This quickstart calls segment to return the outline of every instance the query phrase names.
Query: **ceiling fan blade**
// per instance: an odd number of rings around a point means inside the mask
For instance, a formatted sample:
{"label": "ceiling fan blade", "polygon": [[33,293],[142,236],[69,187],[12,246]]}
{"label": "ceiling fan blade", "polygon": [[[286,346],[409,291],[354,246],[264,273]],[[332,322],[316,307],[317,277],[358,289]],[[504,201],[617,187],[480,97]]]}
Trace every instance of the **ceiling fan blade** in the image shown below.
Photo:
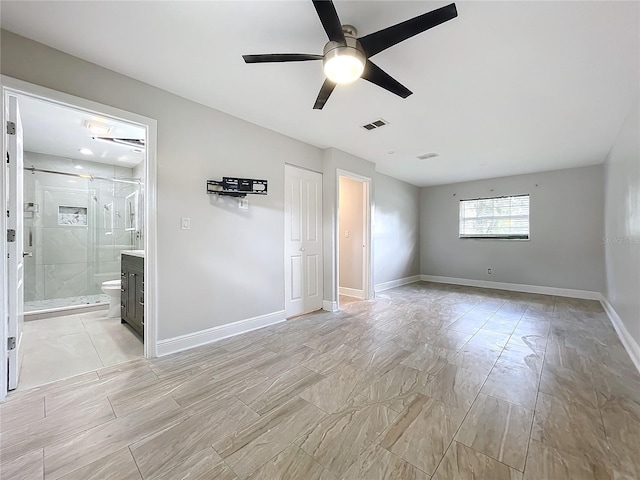
{"label": "ceiling fan blade", "polygon": [[406,98],[412,94],[412,92],[369,60],[367,60],[364,71],[361,77],[366,80],[401,97]]}
{"label": "ceiling fan blade", "polygon": [[305,54],[259,54],[257,55],[243,55],[243,58],[246,63],[261,63],[284,62],[295,62],[315,60],[323,60],[323,55]]}
{"label": "ceiling fan blade", "polygon": [[328,79],[325,79],[317,98],[315,103],[313,109],[321,110],[324,106],[337,84]]}
{"label": "ceiling fan blade", "polygon": [[321,22],[328,37],[332,41],[338,42],[342,44],[346,43],[341,24],[333,3],[331,0],[313,0],[313,3]]}
{"label": "ceiling fan blade", "polygon": [[455,4],[448,5],[379,31],[365,36],[358,39],[367,56],[370,57],[390,47],[440,24],[457,17],[457,12]]}

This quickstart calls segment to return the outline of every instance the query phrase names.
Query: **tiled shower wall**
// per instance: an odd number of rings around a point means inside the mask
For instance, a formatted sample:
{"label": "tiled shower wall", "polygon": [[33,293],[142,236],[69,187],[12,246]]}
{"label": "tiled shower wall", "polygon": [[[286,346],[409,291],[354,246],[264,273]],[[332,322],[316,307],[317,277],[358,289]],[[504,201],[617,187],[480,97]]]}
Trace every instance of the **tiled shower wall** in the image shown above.
{"label": "tiled shower wall", "polygon": [[[140,187],[136,185],[73,177],[39,172],[34,174],[25,170],[24,185],[25,217],[24,222],[24,252],[32,252],[33,256],[25,258],[25,302],[102,293],[100,287],[102,282],[120,278],[120,250],[134,249],[141,245],[141,222],[135,230],[125,230],[125,198]],[[28,152],[24,152],[24,167],[33,166],[44,169],[112,178],[133,178],[133,169]],[[59,225],[59,206],[87,208],[86,225]],[[142,211],[142,196],[138,194],[138,212]]]}

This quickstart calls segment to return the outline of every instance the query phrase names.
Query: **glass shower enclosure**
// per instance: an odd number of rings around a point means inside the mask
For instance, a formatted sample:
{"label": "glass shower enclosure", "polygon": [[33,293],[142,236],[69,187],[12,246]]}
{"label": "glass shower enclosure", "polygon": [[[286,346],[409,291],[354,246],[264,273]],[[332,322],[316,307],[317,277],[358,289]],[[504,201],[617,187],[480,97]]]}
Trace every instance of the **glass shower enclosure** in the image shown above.
{"label": "glass shower enclosure", "polygon": [[103,281],[120,279],[120,254],[121,250],[138,249],[143,245],[141,179],[133,178],[131,169],[99,164],[91,165],[91,173],[85,173],[87,161],[81,170],[71,160],[54,159],[31,158],[31,167],[25,157],[24,194],[24,235],[25,267],[24,312],[44,311],[97,303],[108,303],[109,297],[100,290]]}

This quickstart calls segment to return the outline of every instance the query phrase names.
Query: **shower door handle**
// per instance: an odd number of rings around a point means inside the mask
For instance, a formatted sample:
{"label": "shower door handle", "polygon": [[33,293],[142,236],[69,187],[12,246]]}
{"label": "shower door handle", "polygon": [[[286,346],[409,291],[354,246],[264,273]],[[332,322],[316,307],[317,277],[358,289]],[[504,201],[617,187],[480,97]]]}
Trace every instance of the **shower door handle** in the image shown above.
{"label": "shower door handle", "polygon": [[33,252],[23,252],[23,257],[33,257]]}

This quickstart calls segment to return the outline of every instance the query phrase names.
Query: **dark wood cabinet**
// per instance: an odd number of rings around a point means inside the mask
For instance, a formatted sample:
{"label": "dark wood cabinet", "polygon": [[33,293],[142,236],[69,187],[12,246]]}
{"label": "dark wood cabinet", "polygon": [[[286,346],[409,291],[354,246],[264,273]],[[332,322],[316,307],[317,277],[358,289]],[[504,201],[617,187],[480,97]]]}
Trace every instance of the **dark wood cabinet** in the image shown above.
{"label": "dark wood cabinet", "polygon": [[144,331],[144,258],[132,255],[122,254],[121,259],[121,323],[127,323],[142,336]]}

